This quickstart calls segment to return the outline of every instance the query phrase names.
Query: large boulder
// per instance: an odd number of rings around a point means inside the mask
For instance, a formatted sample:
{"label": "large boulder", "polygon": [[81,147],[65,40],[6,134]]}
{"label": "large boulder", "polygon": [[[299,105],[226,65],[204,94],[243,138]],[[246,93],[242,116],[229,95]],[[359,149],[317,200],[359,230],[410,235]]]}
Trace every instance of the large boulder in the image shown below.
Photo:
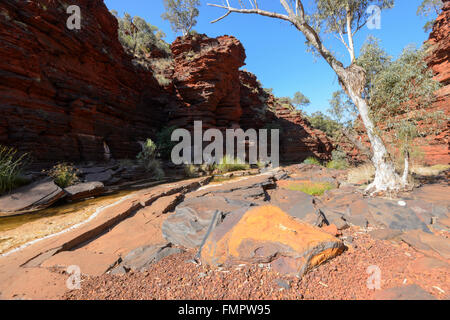
{"label": "large boulder", "polygon": [[338,239],[329,234],[324,232],[317,228],[294,218],[277,207],[269,205],[252,208],[248,210],[241,209],[229,214],[221,224],[209,235],[201,252],[201,259],[203,263],[214,266],[225,265],[232,265],[244,263],[270,263],[274,270],[284,274],[303,275],[311,269],[343,252],[344,244]]}
{"label": "large boulder", "polygon": [[44,179],[20,188],[7,195],[0,197],[0,216],[7,216],[36,211],[47,208],[57,201],[65,196],[65,192],[59,187],[49,178]]}
{"label": "large boulder", "polygon": [[220,223],[227,214],[243,206],[247,207],[251,205],[243,201],[241,202],[232,201],[220,196],[204,196],[206,197],[191,198],[186,200],[176,207],[175,214],[167,218],[162,225],[162,232],[164,237],[168,242],[188,248],[196,248],[200,246],[214,217],[216,217],[216,224]]}

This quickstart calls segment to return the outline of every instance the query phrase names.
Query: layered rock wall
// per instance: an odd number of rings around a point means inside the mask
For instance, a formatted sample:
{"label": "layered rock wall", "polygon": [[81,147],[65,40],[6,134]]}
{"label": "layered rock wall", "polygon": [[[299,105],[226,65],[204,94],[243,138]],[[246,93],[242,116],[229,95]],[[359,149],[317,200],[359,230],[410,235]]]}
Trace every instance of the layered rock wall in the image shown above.
{"label": "layered rock wall", "polygon": [[150,72],[134,66],[130,57],[124,51],[118,40],[117,22],[101,0],[75,0],[70,3],[81,7],[81,30],[69,30],[66,26],[67,17],[66,6],[55,0],[25,1],[1,0],[0,8],[0,144],[6,144],[31,153],[36,161],[78,160],[101,160],[104,155],[104,143],[108,146],[114,158],[134,157],[139,148],[137,141],[153,135],[165,118],[164,111],[167,99]]}
{"label": "layered rock wall", "polygon": [[[79,5],[82,15],[80,30],[69,30],[66,26],[67,17],[66,5],[56,0],[28,1],[3,0],[0,5],[0,143],[16,147],[31,154],[39,162],[103,160],[106,147],[115,159],[134,158],[140,149],[138,141],[153,137],[162,127],[192,128],[194,120],[202,120],[204,129],[213,128],[281,128],[280,153],[284,161],[301,161],[310,156],[328,160],[332,146],[323,133],[312,129],[302,116],[291,107],[281,106],[274,97],[265,93],[254,75],[239,70],[245,63],[245,51],[240,41],[231,36],[212,38],[200,34],[176,39],[171,48],[173,57],[162,56],[158,53],[133,57],[126,53],[118,40],[118,23],[101,0],[74,0],[72,4]],[[155,67],[158,59],[170,60],[170,68]],[[154,78],[164,78],[164,84]]]}

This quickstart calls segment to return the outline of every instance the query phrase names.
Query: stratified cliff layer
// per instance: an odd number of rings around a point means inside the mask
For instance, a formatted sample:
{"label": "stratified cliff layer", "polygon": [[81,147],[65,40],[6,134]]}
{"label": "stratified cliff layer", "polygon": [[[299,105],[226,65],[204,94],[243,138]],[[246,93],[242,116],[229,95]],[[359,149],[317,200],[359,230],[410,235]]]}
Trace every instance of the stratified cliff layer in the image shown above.
{"label": "stratified cliff layer", "polygon": [[135,67],[118,40],[117,21],[109,12],[102,0],[75,0],[70,3],[81,7],[81,30],[69,30],[66,26],[67,17],[66,6],[55,0],[26,1],[2,0],[0,4],[0,143],[17,147],[21,150],[31,152],[34,159],[40,161],[71,160],[98,160],[104,157],[104,142],[110,148],[113,158],[124,158],[134,156],[139,149],[137,141],[152,135],[164,120],[163,108],[168,100],[150,72]]}
{"label": "stratified cliff layer", "polygon": [[[194,120],[202,120],[204,129],[211,128],[281,128],[281,159],[287,161],[301,161],[310,155],[325,160],[330,158],[331,144],[322,132],[313,129],[292,106],[283,106],[272,96],[265,93],[253,75],[239,70],[245,63],[245,51],[240,41],[231,36],[212,38],[199,34],[176,39],[171,48],[173,57],[162,56],[158,53],[133,57],[126,53],[118,40],[117,21],[101,0],[80,0],[72,2],[81,8],[81,30],[69,30],[66,26],[68,15],[66,11],[67,6],[55,0],[29,1],[4,0],[0,5],[0,143],[16,147],[23,151],[30,152],[35,160],[42,162],[100,160],[104,158],[105,149],[109,149],[113,158],[134,158],[139,150],[138,141],[153,137],[162,127],[192,128]],[[160,58],[166,61],[157,67]]]}
{"label": "stratified cliff layer", "polygon": [[[435,79],[441,83],[442,87],[437,93],[437,100],[431,109],[435,111],[440,110],[444,112],[447,118],[450,116],[450,0],[444,0],[444,6],[442,12],[437,19],[433,27],[428,43],[432,45],[431,54],[428,59],[428,63],[435,74]],[[440,163],[450,163],[449,145],[450,129],[450,122],[446,121],[447,125],[445,129],[437,134],[426,138],[421,141],[421,146],[425,153],[426,161],[431,164]]]}

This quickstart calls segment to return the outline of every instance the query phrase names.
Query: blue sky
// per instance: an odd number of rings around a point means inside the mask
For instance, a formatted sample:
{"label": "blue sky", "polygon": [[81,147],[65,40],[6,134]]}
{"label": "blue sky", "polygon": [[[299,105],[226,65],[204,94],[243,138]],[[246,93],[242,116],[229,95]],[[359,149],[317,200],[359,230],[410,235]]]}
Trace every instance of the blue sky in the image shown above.
{"label": "blue sky", "polygon": [[[245,69],[255,74],[265,87],[274,89],[275,96],[293,96],[296,91],[300,91],[310,98],[312,104],[304,110],[309,113],[320,110],[325,111],[328,107],[328,101],[334,91],[339,90],[336,76],[329,66],[320,58],[314,58],[312,54],[306,51],[303,35],[292,26],[283,21],[254,15],[232,14],[214,25],[209,22],[224,14],[224,10],[207,6],[207,3],[221,3],[221,0],[201,0],[200,14],[198,18],[198,24],[194,29],[200,33],[206,33],[210,38],[226,34],[235,36],[243,43],[247,56]],[[423,31],[423,26],[426,22],[425,18],[416,16],[416,12],[421,0],[395,0],[395,8],[382,12],[380,30],[364,28],[356,35],[355,42],[358,51],[368,35],[372,35],[380,39],[385,50],[391,55],[395,57],[399,55],[404,47],[410,44],[420,45],[428,38],[428,34]],[[178,36],[173,33],[169,23],[161,19],[164,8],[162,0],[104,0],[110,10],[114,9],[122,16],[124,12],[139,16],[163,30],[167,35],[166,41],[170,43]],[[331,35],[325,41],[327,45],[345,64],[349,63],[348,54],[344,46]],[[260,0],[258,5],[262,8],[282,10],[277,0]]]}

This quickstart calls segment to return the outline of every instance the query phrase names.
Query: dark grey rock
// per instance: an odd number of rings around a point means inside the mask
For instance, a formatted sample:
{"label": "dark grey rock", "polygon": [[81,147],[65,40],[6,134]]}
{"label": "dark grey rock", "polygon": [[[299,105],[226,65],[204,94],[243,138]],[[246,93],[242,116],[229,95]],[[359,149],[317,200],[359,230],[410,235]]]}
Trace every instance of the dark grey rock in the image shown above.
{"label": "dark grey rock", "polygon": [[108,170],[103,172],[98,173],[94,173],[88,174],[85,176],[85,182],[94,182],[98,181],[104,183],[105,183],[112,179],[113,175],[113,171],[112,170]]}
{"label": "dark grey rock", "polygon": [[427,233],[431,233],[427,226],[417,215],[414,210],[407,206],[399,206],[398,201],[382,199],[370,199],[368,202],[368,210],[375,221],[381,225],[391,229],[405,231],[419,229]]}
{"label": "dark grey rock", "polygon": [[366,217],[362,215],[357,215],[353,216],[349,216],[345,217],[346,221],[351,224],[357,226],[365,228],[367,228],[368,224],[368,221]]}
{"label": "dark grey rock", "polygon": [[71,186],[64,189],[67,194],[69,200],[73,201],[74,200],[79,200],[91,197],[100,195],[101,194],[105,191],[104,184],[101,182],[88,182],[86,183],[82,183]]}
{"label": "dark grey rock", "polygon": [[333,224],[336,226],[338,230],[343,230],[349,227],[348,223],[342,215],[329,209],[323,208],[321,208],[320,211],[323,216],[328,224]]}
{"label": "dark grey rock", "polygon": [[117,267],[113,269],[112,274],[121,274],[126,273],[132,271],[142,272],[148,269],[152,264],[156,263],[165,258],[171,255],[181,253],[185,251],[179,248],[175,248],[170,244],[161,244],[159,245],[151,245],[140,247],[132,251],[125,256],[122,261]]}
{"label": "dark grey rock", "polygon": [[282,279],[276,279],[274,280],[277,285],[281,288],[286,289],[284,290],[289,290],[291,287],[290,282]]}
{"label": "dark grey rock", "polygon": [[319,225],[323,222],[321,216],[317,212],[315,207],[313,203],[314,197],[300,191],[296,191],[285,189],[280,188],[272,191],[269,194],[270,200],[269,198],[269,203],[280,208],[285,212],[294,217],[298,219],[315,225]]}
{"label": "dark grey rock", "polygon": [[6,216],[23,213],[31,212],[47,208],[67,194],[49,178],[46,178],[15,190],[10,194],[0,197],[0,216]]}
{"label": "dark grey rock", "polygon": [[250,205],[245,206],[245,202],[235,202],[219,196],[203,196],[205,197],[191,198],[186,199],[175,208],[175,214],[167,218],[162,225],[162,232],[165,239],[174,244],[189,248],[198,248],[202,242],[210,225],[216,211],[218,212],[219,216],[216,224],[220,224],[225,216],[231,212],[239,208],[248,208]]}

